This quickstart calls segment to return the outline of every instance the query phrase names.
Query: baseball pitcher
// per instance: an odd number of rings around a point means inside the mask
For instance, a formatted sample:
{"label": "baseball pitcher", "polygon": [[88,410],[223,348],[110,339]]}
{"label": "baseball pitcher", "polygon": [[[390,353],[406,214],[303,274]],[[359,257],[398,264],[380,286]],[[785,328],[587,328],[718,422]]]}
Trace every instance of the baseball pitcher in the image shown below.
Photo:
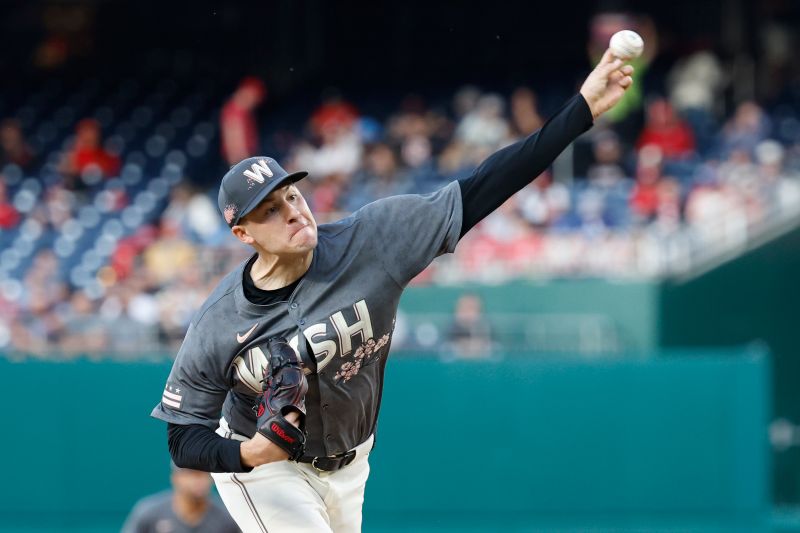
{"label": "baseball pitcher", "polygon": [[221,281],[191,322],[153,416],[168,423],[168,448],[177,466],[211,472],[221,497],[240,528],[246,532],[360,532],[361,511],[383,386],[383,378],[401,293],[412,279],[441,254],[453,252],[461,236],[547,168],[568,144],[592,125],[594,119],[612,107],[631,84],[632,69],[607,52],[579,90],[538,132],[490,156],[469,178],[453,182],[431,194],[394,196],[371,203],[342,220],[318,226],[295,183],[306,176],[305,172],[288,173],[271,157],[253,157],[239,162],[223,176],[219,192],[219,207],[235,238],[253,248],[253,255]]}

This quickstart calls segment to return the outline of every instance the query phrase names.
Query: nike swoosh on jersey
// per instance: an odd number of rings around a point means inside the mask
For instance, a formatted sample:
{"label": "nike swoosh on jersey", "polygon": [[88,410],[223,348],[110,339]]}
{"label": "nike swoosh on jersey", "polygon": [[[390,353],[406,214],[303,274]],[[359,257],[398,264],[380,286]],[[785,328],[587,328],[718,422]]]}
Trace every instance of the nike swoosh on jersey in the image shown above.
{"label": "nike swoosh on jersey", "polygon": [[258,325],[258,323],[257,323],[252,326],[252,328],[243,335],[237,333],[237,339],[238,343],[242,343],[246,341],[247,339],[253,332]]}

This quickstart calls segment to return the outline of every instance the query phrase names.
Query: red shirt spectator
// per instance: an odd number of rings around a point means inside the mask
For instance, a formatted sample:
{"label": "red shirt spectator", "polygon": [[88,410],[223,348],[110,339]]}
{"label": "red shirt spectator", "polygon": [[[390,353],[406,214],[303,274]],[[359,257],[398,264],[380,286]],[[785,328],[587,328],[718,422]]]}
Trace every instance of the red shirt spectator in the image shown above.
{"label": "red shirt spectator", "polygon": [[5,229],[10,229],[14,227],[19,223],[20,215],[13,205],[8,202],[5,182],[0,178],[0,228]]}
{"label": "red shirt spectator", "polygon": [[325,138],[333,134],[334,136],[343,130],[349,130],[358,118],[358,111],[353,105],[337,97],[333,97],[324,102],[321,106],[316,109],[312,115],[310,121],[313,132],[320,137]]}
{"label": "red shirt spectator", "polygon": [[689,156],[695,149],[695,140],[691,128],[675,114],[670,104],[665,99],[657,99],[648,106],[646,123],[637,142],[637,150],[647,145],[655,145],[660,148],[665,158],[670,159],[679,159]]}
{"label": "red shirt spectator", "polygon": [[638,181],[633,189],[630,202],[632,211],[636,214],[649,219],[655,215],[659,204],[659,182],[643,181]]}
{"label": "red shirt spectator", "polygon": [[62,171],[69,177],[80,176],[86,171],[93,167],[99,170],[103,176],[108,177],[118,175],[120,168],[120,161],[118,157],[104,150],[101,145],[101,130],[100,125],[95,119],[83,119],[76,125],[76,137],[74,145],[71,151],[67,153],[66,157],[61,166]]}
{"label": "red shirt spectator", "polygon": [[245,77],[223,108],[220,119],[221,125],[222,154],[228,165],[233,165],[246,158],[258,155],[259,149],[257,120],[253,111],[262,103],[266,96],[266,87],[262,81],[254,77]]}
{"label": "red shirt spectator", "polygon": [[659,205],[659,190],[661,179],[661,173],[662,153],[656,145],[646,145],[639,151],[636,174],[636,183],[631,193],[629,201],[633,214],[648,220],[655,216]]}

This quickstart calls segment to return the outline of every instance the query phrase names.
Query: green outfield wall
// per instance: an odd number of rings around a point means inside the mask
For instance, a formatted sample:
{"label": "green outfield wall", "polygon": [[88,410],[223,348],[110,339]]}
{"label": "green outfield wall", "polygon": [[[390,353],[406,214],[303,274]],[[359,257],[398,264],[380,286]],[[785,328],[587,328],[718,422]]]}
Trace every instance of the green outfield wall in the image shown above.
{"label": "green outfield wall", "polygon": [[[800,505],[800,392],[800,230],[796,229],[694,277],[677,278],[656,282],[616,282],[604,280],[579,280],[523,281],[497,286],[411,287],[404,294],[402,309],[435,322],[436,318],[425,314],[440,313],[443,321],[449,320],[457,298],[467,292],[477,294],[483,300],[486,314],[501,346],[522,346],[536,356],[541,350],[537,343],[540,338],[528,332],[543,323],[548,330],[564,328],[563,335],[545,341],[545,349],[551,349],[561,341],[578,338],[588,328],[596,330],[587,343],[565,344],[566,353],[587,346],[584,356],[605,352],[634,357],[641,352],[680,347],[731,347],[753,343],[765,345],[773,355],[773,420],[784,420],[797,434],[792,445],[774,449],[773,491],[776,504]],[[439,325],[443,333],[447,330],[445,323]]]}
{"label": "green outfield wall", "polygon": [[[659,337],[659,284],[646,282],[614,282],[602,280],[551,280],[547,281],[519,281],[498,286],[476,285],[444,287],[409,287],[404,293],[401,303],[401,310],[411,315],[429,316],[438,314],[449,318],[459,297],[467,292],[476,294],[482,300],[485,312],[500,342],[509,345],[520,345],[538,350],[536,339],[526,335],[526,328],[535,328],[544,318],[547,330],[562,329],[567,339],[579,337],[583,332],[581,328],[592,327],[600,329],[599,334],[611,338],[612,351],[648,352],[657,348]],[[560,348],[550,343],[550,350]],[[567,344],[566,348],[576,348]]]}
{"label": "green outfield wall", "polygon": [[[508,358],[498,361],[444,363],[434,358],[397,354],[387,367],[387,383],[365,506],[365,531],[580,531],[592,526],[594,531],[673,531],[764,531],[770,503],[770,470],[767,435],[770,412],[770,357],[751,349],[664,354],[652,357],[578,358]],[[77,361],[66,363],[0,361],[0,390],[7,407],[1,448],[6,459],[5,481],[0,487],[0,531],[116,531],[137,498],[167,487],[169,470],[164,423],[148,418],[151,407],[159,400],[169,364]]]}
{"label": "green outfield wall", "polygon": [[[774,418],[784,420],[793,425],[800,436],[800,228],[692,279],[667,281],[661,286],[660,318],[658,345],[663,347],[684,346],[734,346],[749,342],[761,342],[773,353]],[[777,504],[800,504],[800,443],[796,441],[792,447],[776,448],[774,455],[774,497]]]}

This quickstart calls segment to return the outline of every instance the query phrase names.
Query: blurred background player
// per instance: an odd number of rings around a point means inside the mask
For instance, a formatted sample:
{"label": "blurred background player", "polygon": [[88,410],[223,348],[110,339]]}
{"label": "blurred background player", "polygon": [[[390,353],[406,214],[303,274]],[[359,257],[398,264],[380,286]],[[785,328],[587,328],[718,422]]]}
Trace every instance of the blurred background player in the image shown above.
{"label": "blurred background player", "polygon": [[148,496],[136,503],[122,528],[122,533],[236,533],[240,531],[226,510],[210,494],[212,480],[208,473],[184,468],[179,468],[172,464],[170,479],[172,489]]}
{"label": "blurred background player", "polygon": [[463,294],[456,302],[453,319],[448,330],[448,356],[453,358],[476,359],[489,358],[492,354],[492,339],[489,319],[483,312],[483,302],[476,294]]}

